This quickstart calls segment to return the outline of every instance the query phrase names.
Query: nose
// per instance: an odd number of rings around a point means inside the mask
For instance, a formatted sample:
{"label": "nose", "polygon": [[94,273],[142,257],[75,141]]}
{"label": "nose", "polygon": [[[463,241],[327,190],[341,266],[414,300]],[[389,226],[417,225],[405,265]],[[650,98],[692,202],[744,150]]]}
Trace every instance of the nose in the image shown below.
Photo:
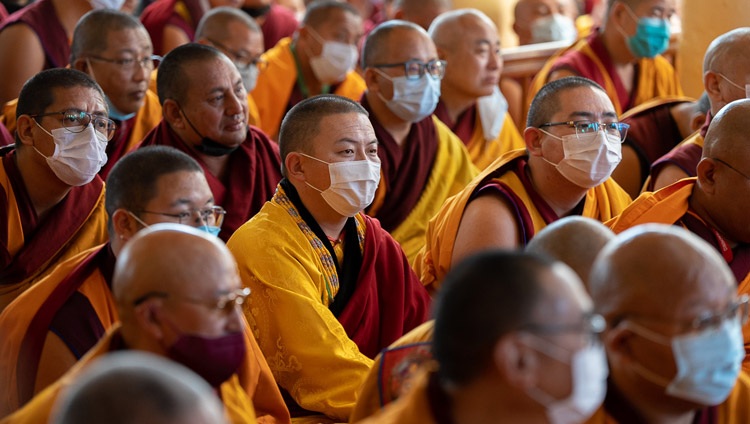
{"label": "nose", "polygon": [[242,89],[240,96],[232,90],[227,98],[227,102],[225,110],[225,114],[231,116],[240,114],[244,114],[244,110],[246,109],[245,105],[247,101],[247,98],[240,98],[246,92]]}

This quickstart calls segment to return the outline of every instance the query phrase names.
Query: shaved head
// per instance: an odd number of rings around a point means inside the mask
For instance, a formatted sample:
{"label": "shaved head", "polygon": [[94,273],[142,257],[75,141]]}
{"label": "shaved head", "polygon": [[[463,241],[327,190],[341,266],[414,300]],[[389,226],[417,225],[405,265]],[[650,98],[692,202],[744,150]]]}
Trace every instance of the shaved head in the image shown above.
{"label": "shaved head", "polygon": [[566,264],[574,270],[584,283],[588,282],[590,272],[597,255],[608,242],[615,238],[615,234],[600,222],[590,218],[575,216],[570,216],[556,221],[546,227],[533,237],[526,247],[526,251],[539,254],[547,255]]}
{"label": "shaved head", "polygon": [[231,37],[229,29],[231,23],[239,23],[254,32],[261,32],[261,27],[248,14],[238,9],[231,7],[218,7],[211,10],[204,15],[199,24],[196,30],[195,39],[198,40],[202,38],[206,38],[221,41],[225,40]]}
{"label": "shaved head", "polygon": [[747,154],[749,145],[746,141],[747,123],[750,116],[750,99],[741,99],[725,105],[713,119],[704,140],[704,145],[702,155],[703,158],[713,158],[717,157],[724,158],[739,157],[744,158]]}
{"label": "shaved head", "polygon": [[428,32],[437,47],[451,50],[461,41],[462,37],[466,30],[474,28],[479,21],[491,27],[496,31],[497,29],[493,21],[480,11],[476,9],[458,9],[441,14],[432,22]]}
{"label": "shaved head", "polygon": [[401,20],[390,20],[379,25],[369,33],[365,41],[362,51],[362,68],[365,69],[374,64],[380,63],[384,63],[389,54],[388,43],[391,37],[400,35],[407,31],[411,31],[419,33],[429,38],[429,36],[425,30],[414,23]]}
{"label": "shaved head", "polygon": [[730,31],[721,35],[714,39],[708,47],[704,56],[703,72],[712,71],[723,73],[729,72],[733,68],[742,67],[743,71],[749,67],[745,66],[750,62],[750,27],[742,27]]}

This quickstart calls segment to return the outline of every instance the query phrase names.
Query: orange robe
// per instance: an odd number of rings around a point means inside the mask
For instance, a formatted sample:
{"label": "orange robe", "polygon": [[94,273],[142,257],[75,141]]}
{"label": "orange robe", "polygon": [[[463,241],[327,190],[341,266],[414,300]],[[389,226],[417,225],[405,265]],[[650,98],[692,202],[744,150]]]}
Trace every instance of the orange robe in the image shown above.
{"label": "orange robe", "polygon": [[362,424],[410,424],[414,423],[425,424],[435,424],[452,422],[452,420],[445,421],[451,415],[450,406],[451,402],[447,394],[439,386],[437,373],[433,371],[427,371],[417,376],[414,386],[405,396],[392,403],[375,415],[357,423]]}
{"label": "orange robe", "polygon": [[[290,97],[297,81],[298,75],[296,63],[290,47],[292,38],[284,38],[275,46],[263,54],[263,58],[267,61],[267,66],[260,74],[255,89],[251,92],[257,106],[260,118],[260,128],[273,139],[277,139],[282,119],[290,107]],[[366,88],[365,81],[354,71],[350,71],[342,82],[336,85],[332,94],[344,96],[356,101],[360,99]]]}
{"label": "orange robe", "polygon": [[[525,150],[517,150],[505,154],[488,167],[463,190],[446,201],[438,213],[430,220],[427,230],[425,247],[419,253],[413,265],[422,282],[430,291],[436,291],[451,266],[454,245],[463,212],[477,190],[491,183],[504,187],[504,196],[517,208],[517,225],[523,238],[522,244],[527,243],[533,235],[558,218],[527,182],[518,177],[526,174],[522,171],[527,155]],[[603,221],[610,219],[620,213],[632,200],[611,178],[589,190],[585,196],[581,215]]]}

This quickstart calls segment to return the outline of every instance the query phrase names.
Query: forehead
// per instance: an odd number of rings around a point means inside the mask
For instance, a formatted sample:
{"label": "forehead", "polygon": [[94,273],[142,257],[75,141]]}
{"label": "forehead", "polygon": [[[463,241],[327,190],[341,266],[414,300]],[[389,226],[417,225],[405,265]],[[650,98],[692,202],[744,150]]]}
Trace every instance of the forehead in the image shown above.
{"label": "forehead", "polygon": [[642,0],[635,8],[636,13],[640,13],[647,14],[659,9],[668,12],[673,12],[676,8],[676,0]]}
{"label": "forehead", "polygon": [[553,121],[573,119],[578,115],[591,114],[594,118],[611,117],[616,118],[616,113],[611,101],[603,91],[593,87],[585,86],[562,90],[558,96],[558,109],[553,116]]}
{"label": "forehead", "polygon": [[464,41],[471,44],[475,44],[482,41],[488,41],[492,44],[498,44],[500,41],[498,34],[492,26],[484,20],[472,15],[468,15],[462,18],[461,25],[457,27],[456,34]]}
{"label": "forehead", "polygon": [[124,28],[108,31],[107,34],[105,50],[107,51],[114,52],[130,50],[148,50],[152,49],[152,43],[147,31],[142,27],[136,27],[134,28]]}
{"label": "forehead", "polygon": [[226,27],[226,35],[224,39],[218,41],[231,42],[239,44],[246,44],[242,47],[250,47],[249,44],[262,43],[261,34],[260,32],[254,31],[249,28],[241,22],[234,20],[228,23]]}
{"label": "forehead", "polygon": [[46,109],[49,111],[60,111],[66,109],[73,108],[88,111],[104,111],[104,100],[100,93],[95,88],[80,86],[74,86],[72,87],[57,87],[52,90],[54,102]]}
{"label": "forehead", "polygon": [[330,8],[325,12],[325,18],[320,21],[317,25],[312,25],[318,32],[328,30],[333,30],[350,29],[359,30],[362,24],[361,18],[357,15],[343,9],[336,7]]}
{"label": "forehead", "polygon": [[413,29],[402,28],[398,28],[391,31],[383,41],[386,45],[384,57],[386,62],[399,62],[414,59],[428,60],[436,57],[437,55],[434,44],[428,35]]}
{"label": "forehead", "polygon": [[240,78],[239,73],[233,63],[221,53],[219,56],[204,60],[188,62],[182,65],[182,70],[187,78],[185,82],[188,95],[197,95],[201,96],[214,91],[217,87],[228,88],[233,87]]}
{"label": "forehead", "polygon": [[329,147],[342,140],[348,140],[356,142],[365,143],[375,140],[375,133],[368,117],[363,114],[357,113],[341,113],[326,116],[320,120],[319,125],[320,130],[314,141],[315,147]]}
{"label": "forehead", "polygon": [[149,200],[148,204],[172,204],[181,200],[192,201],[196,201],[201,205],[211,198],[212,194],[205,178],[203,174],[197,171],[178,171],[159,176],[155,182],[156,189],[153,198]]}

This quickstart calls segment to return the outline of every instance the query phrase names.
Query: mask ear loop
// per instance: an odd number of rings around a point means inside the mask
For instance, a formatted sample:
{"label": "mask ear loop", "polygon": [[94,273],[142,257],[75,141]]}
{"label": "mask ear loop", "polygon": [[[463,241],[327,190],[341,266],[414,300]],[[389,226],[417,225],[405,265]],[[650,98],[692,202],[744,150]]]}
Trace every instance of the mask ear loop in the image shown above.
{"label": "mask ear loop", "polygon": [[[618,324],[644,338],[652,342],[666,346],[671,346],[671,343],[668,338],[636,323],[628,320],[623,320]],[[653,371],[646,368],[638,362],[632,361],[632,366],[634,370],[644,378],[657,385],[666,388],[671,382],[671,380],[659,375]]]}

